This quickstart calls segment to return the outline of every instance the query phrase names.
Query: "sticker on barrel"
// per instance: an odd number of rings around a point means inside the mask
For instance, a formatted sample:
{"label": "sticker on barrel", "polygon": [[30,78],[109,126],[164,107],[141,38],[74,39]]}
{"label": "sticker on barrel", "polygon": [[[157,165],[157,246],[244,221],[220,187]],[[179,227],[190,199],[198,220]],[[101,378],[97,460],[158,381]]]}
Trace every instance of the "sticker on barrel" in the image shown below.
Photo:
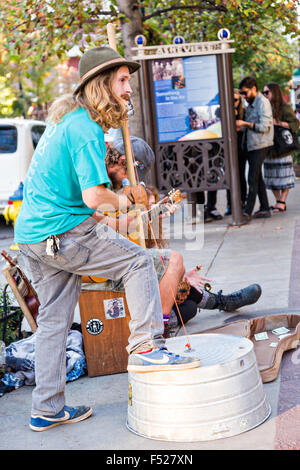
{"label": "sticker on barrel", "polygon": [[108,299],[103,300],[104,306],[105,318],[109,320],[112,319],[121,318],[126,316],[125,310],[124,301],[122,297],[118,298]]}

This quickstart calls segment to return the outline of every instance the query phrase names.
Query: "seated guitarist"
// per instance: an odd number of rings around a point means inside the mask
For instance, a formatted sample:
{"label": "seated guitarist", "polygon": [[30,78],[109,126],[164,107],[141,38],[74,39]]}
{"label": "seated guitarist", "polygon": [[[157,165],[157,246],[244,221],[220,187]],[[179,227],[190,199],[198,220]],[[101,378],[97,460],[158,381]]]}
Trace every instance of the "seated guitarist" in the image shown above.
{"label": "seated guitarist", "polygon": [[[177,294],[177,303],[184,324],[196,315],[198,307],[205,309],[217,309],[229,312],[234,311],[243,306],[255,303],[261,295],[261,288],[257,283],[227,295],[222,295],[222,290],[216,294],[205,289],[206,283],[211,282],[205,277],[200,275],[198,266],[186,273],[182,256],[179,252],[166,248],[167,240],[163,238],[161,228],[156,235],[159,252],[152,237],[147,237],[145,241],[147,247],[151,253],[158,278],[164,318],[170,317],[169,324],[170,328],[181,324],[173,293]],[[126,161],[123,144],[119,141],[115,144],[108,144],[105,160],[108,175],[112,183],[112,190],[122,190],[122,181],[127,178]],[[149,158],[149,146],[141,139],[131,137],[134,157],[136,161],[139,181],[146,179],[154,162],[154,158]],[[148,210],[159,202],[159,194],[157,188],[147,185],[146,190],[148,197]],[[172,215],[176,209],[176,205],[168,204],[167,211],[164,215]],[[122,289],[120,282],[117,287]],[[183,280],[188,281],[186,286]]]}

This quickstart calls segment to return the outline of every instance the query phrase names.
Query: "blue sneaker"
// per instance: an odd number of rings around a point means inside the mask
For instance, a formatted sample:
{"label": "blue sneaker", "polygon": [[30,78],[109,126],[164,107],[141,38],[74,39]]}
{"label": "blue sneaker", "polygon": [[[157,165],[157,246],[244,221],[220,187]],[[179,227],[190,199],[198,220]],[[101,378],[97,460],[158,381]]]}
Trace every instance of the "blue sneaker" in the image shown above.
{"label": "blue sneaker", "polygon": [[30,422],[30,428],[35,431],[44,431],[59,425],[77,422],[85,419],[89,417],[92,413],[92,408],[84,406],[74,407],[65,406],[58,414],[52,416],[38,415],[32,415]]}
{"label": "blue sneaker", "polygon": [[152,351],[145,353],[132,353],[129,357],[127,370],[133,372],[153,372],[171,370],[183,370],[198,367],[201,365],[201,360],[197,358],[193,357],[184,357],[170,352],[164,348],[154,349]]}

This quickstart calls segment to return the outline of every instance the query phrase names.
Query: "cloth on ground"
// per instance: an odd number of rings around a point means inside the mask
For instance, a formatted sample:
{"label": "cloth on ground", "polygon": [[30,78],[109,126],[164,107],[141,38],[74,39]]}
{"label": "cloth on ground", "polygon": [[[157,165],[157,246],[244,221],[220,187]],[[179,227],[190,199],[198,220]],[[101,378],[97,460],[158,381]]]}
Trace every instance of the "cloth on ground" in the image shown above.
{"label": "cloth on ground", "polygon": [[[6,393],[26,385],[35,385],[35,342],[36,334],[33,334],[29,337],[10,344],[5,350],[6,354],[6,367],[11,372],[6,372],[0,382],[0,397]],[[66,381],[69,382],[75,380],[86,373],[87,369],[83,345],[82,332],[71,329],[68,334],[66,350]]]}

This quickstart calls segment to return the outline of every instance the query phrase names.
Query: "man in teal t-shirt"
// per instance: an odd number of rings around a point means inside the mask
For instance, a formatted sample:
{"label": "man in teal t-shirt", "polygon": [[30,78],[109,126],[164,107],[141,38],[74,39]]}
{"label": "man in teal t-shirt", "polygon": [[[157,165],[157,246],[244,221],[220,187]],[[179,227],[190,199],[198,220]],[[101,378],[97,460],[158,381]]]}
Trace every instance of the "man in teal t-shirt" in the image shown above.
{"label": "man in teal t-shirt", "polygon": [[[49,123],[34,153],[25,183],[24,190],[24,200],[15,227],[15,242],[30,244],[43,241],[53,234],[60,234],[74,227],[94,214],[95,210],[87,206],[82,199],[82,190],[99,185],[108,185],[110,181],[107,174],[104,159],[106,150],[103,131],[100,126],[91,120],[86,109],[80,108],[65,115],[59,124]],[[88,135],[83,131],[88,128]],[[58,140],[61,144],[57,145]]]}
{"label": "man in teal t-shirt", "polygon": [[130,76],[140,65],[126,60],[110,47],[106,46],[88,50],[81,58],[79,66],[80,82],[74,93],[56,100],[49,111],[49,123],[35,151],[25,184],[23,203],[15,227],[15,239],[20,248],[19,263],[35,287],[40,303],[35,345],[35,386],[32,396],[32,409],[30,428],[36,431],[44,431],[56,425],[81,421],[92,414],[92,409],[86,406],[72,407],[65,405],[66,359],[66,340],[81,289],[81,275],[88,274],[115,280],[122,279],[131,318],[127,350],[129,354],[128,370],[136,372],[185,369],[200,366],[200,360],[188,356],[184,357],[168,352],[165,347],[163,319],[158,282],[151,255],[147,251],[115,232],[126,226],[130,216],[124,216],[118,220],[104,215],[98,208],[125,209],[138,200],[129,201],[125,194],[118,195],[106,188],[109,182],[105,166],[105,151],[104,134],[110,127],[119,128],[127,116],[127,101],[132,91],[129,82]]}

